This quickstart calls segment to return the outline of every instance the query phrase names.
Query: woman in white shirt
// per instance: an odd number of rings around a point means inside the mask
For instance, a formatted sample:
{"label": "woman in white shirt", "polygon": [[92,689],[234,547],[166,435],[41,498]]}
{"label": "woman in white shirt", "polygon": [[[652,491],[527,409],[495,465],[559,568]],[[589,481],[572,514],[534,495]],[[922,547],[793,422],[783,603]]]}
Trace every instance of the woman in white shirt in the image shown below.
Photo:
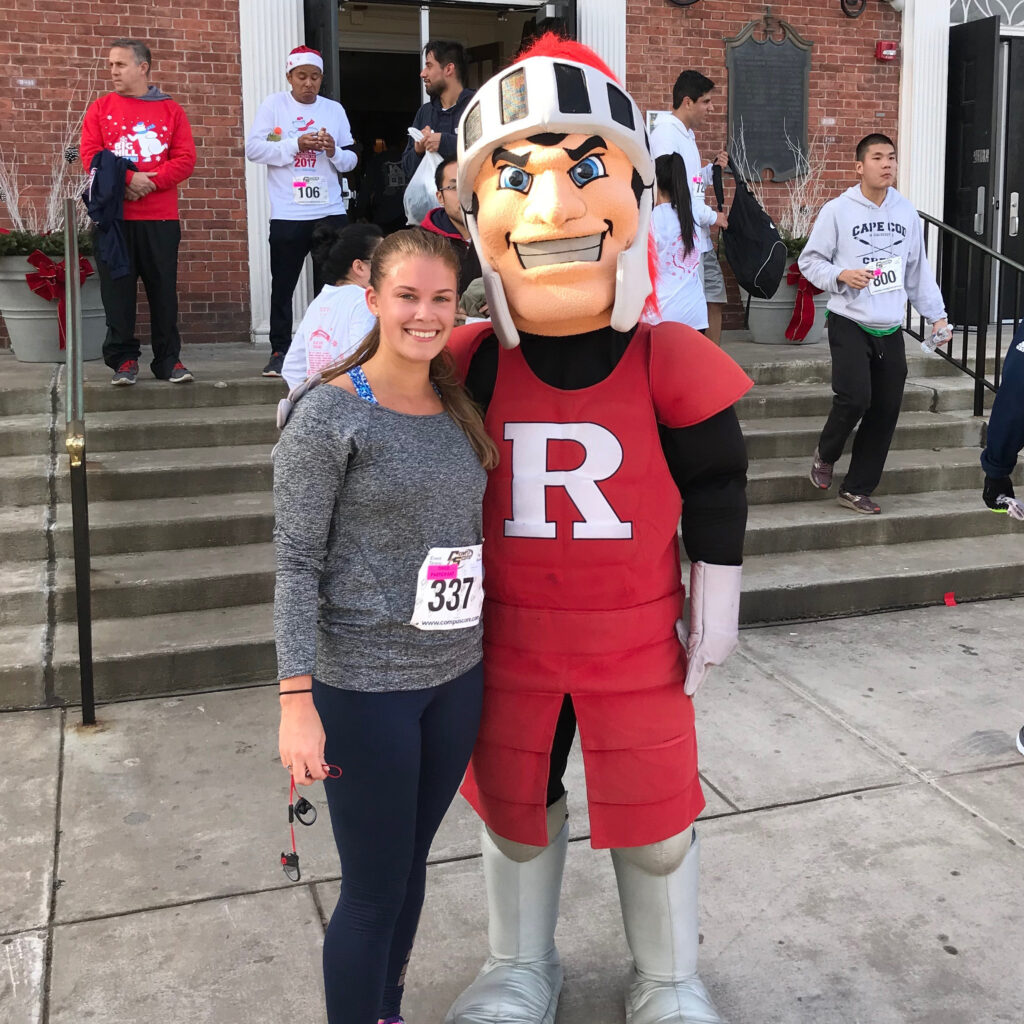
{"label": "woman in white shirt", "polygon": [[329,231],[314,253],[322,268],[324,280],[335,282],[325,285],[308,307],[285,357],[282,374],[290,390],[314,373],[350,355],[374,326],[375,320],[366,303],[365,292],[370,280],[370,260],[382,236],[380,228],[372,224],[357,224]]}
{"label": "woman in white shirt", "polygon": [[655,284],[656,310],[649,305],[642,317],[644,322],[654,324],[667,320],[682,323],[702,331],[708,328],[708,313],[700,275],[700,255],[697,245],[697,231],[692,214],[691,195],[684,162],[676,152],[658,157],[655,162],[657,194],[657,204],[652,213],[651,225],[658,255],[658,275]]}

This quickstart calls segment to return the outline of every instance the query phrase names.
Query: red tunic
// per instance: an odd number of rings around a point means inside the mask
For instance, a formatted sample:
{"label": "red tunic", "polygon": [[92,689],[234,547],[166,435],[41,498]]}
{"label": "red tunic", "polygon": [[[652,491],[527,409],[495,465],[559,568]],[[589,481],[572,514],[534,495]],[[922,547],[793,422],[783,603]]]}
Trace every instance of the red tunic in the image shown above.
{"label": "red tunic", "polygon": [[[512,840],[539,846],[547,843],[545,805],[550,750],[564,695],[572,695],[584,758],[593,847],[629,847],[657,842],[685,830],[705,805],[698,778],[692,701],[684,694],[685,656],[673,628],[684,610],[677,533],[682,501],[663,454],[657,424],[678,428],[698,423],[733,404],[752,384],[731,359],[697,332],[674,323],[639,327],[614,372],[593,387],[568,392],[545,385],[532,373],[519,349],[500,352],[495,389],[484,421],[502,456],[491,473],[484,501],[485,573],[484,643],[485,699],[481,728],[463,792],[491,829]],[[487,330],[468,328],[453,337],[452,349],[464,370]]]}

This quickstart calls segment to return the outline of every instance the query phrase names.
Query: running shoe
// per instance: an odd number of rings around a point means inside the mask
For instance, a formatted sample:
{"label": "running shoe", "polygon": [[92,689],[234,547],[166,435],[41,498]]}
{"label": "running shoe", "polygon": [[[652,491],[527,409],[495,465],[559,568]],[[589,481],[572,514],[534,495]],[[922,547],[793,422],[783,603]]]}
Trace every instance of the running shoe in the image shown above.
{"label": "running shoe", "polygon": [[282,377],[282,372],[285,355],[283,352],[275,351],[262,371],[262,376],[267,377]]}
{"label": "running shoe", "polygon": [[869,497],[865,495],[857,495],[844,491],[840,491],[838,495],[838,503],[842,506],[864,514],[879,514],[881,511],[880,507]]}
{"label": "running shoe", "polygon": [[1016,742],[1017,747],[1021,754],[1024,755],[1024,727],[1023,725],[1017,735]]}
{"label": "running shoe", "polygon": [[988,508],[997,513],[1007,513],[1007,505],[1005,500],[999,501],[1002,499],[1015,497],[1013,486],[1009,477],[996,478],[986,475],[983,493],[983,501]]}
{"label": "running shoe", "polygon": [[118,386],[125,386],[135,384],[138,376],[139,365],[137,360],[125,360],[119,366],[111,379],[110,384]]}
{"label": "running shoe", "polygon": [[168,378],[169,382],[176,383],[192,382],[194,379],[193,375],[181,362],[177,362],[173,368]]}
{"label": "running shoe", "polygon": [[809,478],[812,484],[819,489],[828,490],[831,486],[833,479],[833,475],[834,465],[826,462],[821,459],[817,448],[814,453]]}

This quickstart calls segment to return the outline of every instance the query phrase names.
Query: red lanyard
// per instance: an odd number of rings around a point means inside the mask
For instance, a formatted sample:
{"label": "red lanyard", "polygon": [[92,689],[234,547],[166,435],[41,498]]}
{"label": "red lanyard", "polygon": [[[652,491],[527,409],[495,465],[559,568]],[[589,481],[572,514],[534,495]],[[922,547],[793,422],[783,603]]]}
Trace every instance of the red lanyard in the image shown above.
{"label": "red lanyard", "polygon": [[[290,784],[288,813],[291,841],[291,853],[281,852],[280,862],[287,877],[293,881],[300,881],[301,875],[295,837],[294,822],[297,818],[302,825],[311,826],[316,821],[317,813],[313,804],[302,795],[296,800],[297,791],[294,776],[290,776]],[[342,771],[338,766],[324,764],[328,778],[336,779],[341,777]]]}

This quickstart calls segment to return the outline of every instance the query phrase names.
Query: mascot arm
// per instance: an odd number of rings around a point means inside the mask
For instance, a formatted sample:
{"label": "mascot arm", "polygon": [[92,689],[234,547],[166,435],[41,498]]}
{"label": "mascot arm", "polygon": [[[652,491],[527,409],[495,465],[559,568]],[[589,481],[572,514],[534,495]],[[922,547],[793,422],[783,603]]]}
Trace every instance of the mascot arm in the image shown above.
{"label": "mascot arm", "polygon": [[498,344],[490,323],[461,326],[454,330],[447,349],[455,361],[457,374],[476,403],[485,411],[493,394],[497,374]]}
{"label": "mascot arm", "polygon": [[660,431],[664,455],[683,499],[682,530],[684,547],[690,560],[690,616],[688,628],[681,620],[677,623],[678,638],[687,650],[686,694],[694,695],[711,667],[722,664],[738,643],[738,619],[742,554],[747,511],[745,490],[747,462],[745,445],[735,412],[729,408],[694,426],[674,429],[662,427]]}

